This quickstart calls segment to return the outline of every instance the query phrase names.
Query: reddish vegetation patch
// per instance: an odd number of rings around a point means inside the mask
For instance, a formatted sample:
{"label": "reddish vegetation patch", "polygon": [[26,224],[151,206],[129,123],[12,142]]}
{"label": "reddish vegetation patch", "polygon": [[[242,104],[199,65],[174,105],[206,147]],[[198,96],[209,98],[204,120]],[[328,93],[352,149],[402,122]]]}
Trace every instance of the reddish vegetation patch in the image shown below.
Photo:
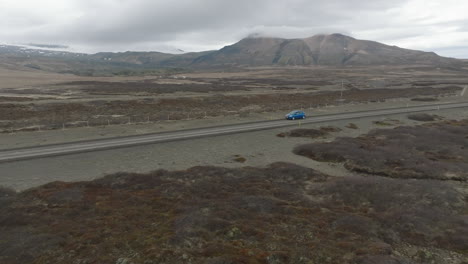
{"label": "reddish vegetation patch", "polygon": [[318,129],[296,129],[292,130],[289,132],[285,132],[277,134],[278,137],[288,137],[286,136],[293,137],[302,137],[315,138],[327,136],[330,132],[338,132],[342,130],[338,127],[328,126],[325,127],[321,127]]}
{"label": "reddish vegetation patch", "polygon": [[294,137],[307,137],[314,138],[326,136],[328,133],[324,131],[317,129],[294,129],[287,133],[287,136]]}
{"label": "reddish vegetation patch", "polygon": [[295,148],[294,153],[305,156],[319,161],[340,162],[345,162],[345,167],[350,170],[398,178],[419,178],[466,181],[468,177],[468,141],[466,137],[468,133],[468,120],[458,122],[454,121],[444,122],[435,124],[412,127],[399,127],[387,130],[375,130],[364,136],[356,138],[339,138],[333,142],[303,145]]}
{"label": "reddish vegetation patch", "polygon": [[433,121],[442,119],[440,116],[436,115],[432,115],[425,113],[413,113],[415,114],[410,114],[406,117],[409,119],[417,121],[424,121],[428,122],[429,121]]}
{"label": "reddish vegetation patch", "polygon": [[401,124],[401,122],[399,120],[386,118],[386,119],[375,121],[372,123],[379,126],[393,126]]}
{"label": "reddish vegetation patch", "polygon": [[[69,183],[56,182],[17,194],[5,190],[6,195],[0,195],[0,263],[254,263],[420,263],[410,254],[400,254],[394,250],[402,243],[452,251],[453,263],[461,263],[462,253],[468,251],[468,227],[463,215],[467,209],[465,197],[448,183],[432,181],[411,181],[399,179],[350,177],[344,178],[329,177],[313,170],[286,163],[276,163],[265,169],[247,167],[240,169],[197,167],[185,171],[169,172],[161,170],[145,175],[120,173],[89,182]],[[444,255],[432,254],[428,262],[443,263]]]}
{"label": "reddish vegetation patch", "polygon": [[320,127],[320,130],[324,132],[339,132],[343,130],[337,127],[331,126],[323,126],[325,127]]}

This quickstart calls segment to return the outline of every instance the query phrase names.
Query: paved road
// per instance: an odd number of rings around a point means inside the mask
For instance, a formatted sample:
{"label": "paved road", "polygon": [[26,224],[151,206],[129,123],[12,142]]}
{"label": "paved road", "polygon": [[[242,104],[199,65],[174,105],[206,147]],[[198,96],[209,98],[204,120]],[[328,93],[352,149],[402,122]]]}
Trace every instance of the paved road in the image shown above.
{"label": "paved road", "polygon": [[101,150],[157,143],[204,137],[238,133],[298,125],[298,123],[305,124],[317,123],[340,120],[353,119],[364,117],[378,116],[396,114],[415,112],[432,111],[440,109],[447,109],[468,107],[468,103],[452,103],[448,104],[417,106],[402,108],[396,108],[334,114],[311,117],[304,120],[277,120],[221,126],[169,132],[123,137],[104,139],[59,144],[17,149],[9,149],[0,151],[0,162],[5,162],[19,160],[31,159],[50,156],[57,156],[75,153],[96,151]]}

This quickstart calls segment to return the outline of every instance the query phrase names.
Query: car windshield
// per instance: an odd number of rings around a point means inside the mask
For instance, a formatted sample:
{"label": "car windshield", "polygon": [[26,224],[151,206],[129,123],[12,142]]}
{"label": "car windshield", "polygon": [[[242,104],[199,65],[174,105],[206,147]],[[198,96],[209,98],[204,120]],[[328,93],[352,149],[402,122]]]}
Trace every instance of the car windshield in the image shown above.
{"label": "car windshield", "polygon": [[293,111],[289,113],[289,115],[293,115],[298,113],[298,111]]}

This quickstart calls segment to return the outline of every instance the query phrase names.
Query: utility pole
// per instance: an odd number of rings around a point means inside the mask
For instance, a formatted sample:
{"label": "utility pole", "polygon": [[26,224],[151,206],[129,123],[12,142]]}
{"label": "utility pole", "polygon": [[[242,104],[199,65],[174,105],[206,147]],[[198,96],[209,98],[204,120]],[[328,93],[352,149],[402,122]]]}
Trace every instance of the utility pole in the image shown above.
{"label": "utility pole", "polygon": [[340,99],[342,99],[343,95],[344,83],[343,79],[342,81],[341,92]]}
{"label": "utility pole", "polygon": [[344,80],[341,81],[340,97],[341,98],[335,100],[341,104],[343,103],[344,99],[343,100],[344,85]]}

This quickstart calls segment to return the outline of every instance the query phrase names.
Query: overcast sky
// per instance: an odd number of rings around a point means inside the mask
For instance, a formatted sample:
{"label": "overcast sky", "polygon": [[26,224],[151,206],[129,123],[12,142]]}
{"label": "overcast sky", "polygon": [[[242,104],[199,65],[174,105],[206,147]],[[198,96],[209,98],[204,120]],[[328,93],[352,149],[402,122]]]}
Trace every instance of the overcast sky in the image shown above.
{"label": "overcast sky", "polygon": [[217,49],[235,42],[251,34],[289,38],[302,38],[321,33],[340,33],[360,39],[373,40],[402,47],[436,52],[441,55],[468,59],[468,0],[266,0],[58,0],[0,0],[0,43],[32,43],[69,45],[76,51],[92,52],[137,50],[170,51],[177,49],[188,51],[197,51]]}

